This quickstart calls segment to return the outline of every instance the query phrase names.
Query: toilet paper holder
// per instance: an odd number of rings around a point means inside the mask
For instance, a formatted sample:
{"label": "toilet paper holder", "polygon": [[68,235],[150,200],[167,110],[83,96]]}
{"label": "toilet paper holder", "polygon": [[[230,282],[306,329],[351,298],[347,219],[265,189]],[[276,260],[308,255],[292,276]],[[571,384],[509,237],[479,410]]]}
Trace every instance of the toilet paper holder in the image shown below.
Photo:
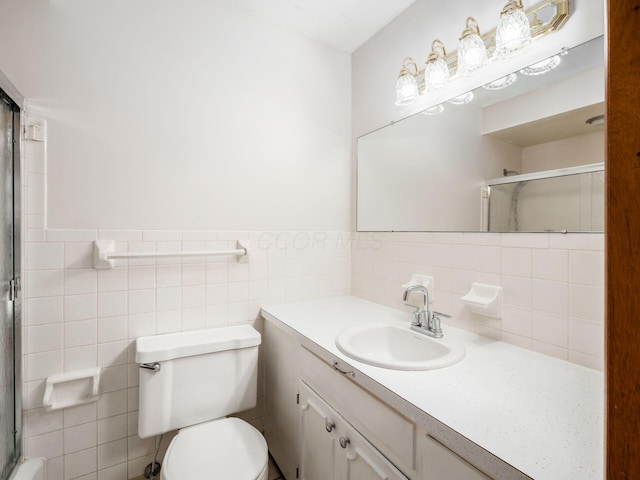
{"label": "toilet paper holder", "polygon": [[44,396],[43,397],[43,407],[49,411],[62,409],[90,403],[97,401],[99,397],[100,368],[92,368],[83,370],[59,374],[51,376],[46,379]]}

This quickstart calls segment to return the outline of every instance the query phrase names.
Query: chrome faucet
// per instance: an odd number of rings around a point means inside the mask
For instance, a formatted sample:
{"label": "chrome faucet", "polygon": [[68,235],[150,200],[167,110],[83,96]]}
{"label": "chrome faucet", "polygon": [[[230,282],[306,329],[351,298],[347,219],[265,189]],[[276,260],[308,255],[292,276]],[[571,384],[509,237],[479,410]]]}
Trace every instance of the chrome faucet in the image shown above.
{"label": "chrome faucet", "polygon": [[[413,313],[413,317],[410,328],[414,331],[436,338],[442,338],[443,336],[440,317],[450,318],[450,316],[439,312],[435,312],[431,313],[429,309],[429,301],[428,290],[422,285],[411,285],[404,290],[403,300],[407,306],[413,307],[416,309]],[[409,294],[415,291],[421,292],[423,296],[423,305],[421,307],[406,303]]]}
{"label": "chrome faucet", "polygon": [[[412,328],[414,326],[420,327],[427,322],[430,316],[428,290],[422,285],[411,285],[406,288],[404,292],[403,299],[406,305],[416,309],[413,313],[413,319],[411,323]],[[423,300],[422,308],[408,303],[406,304],[409,294],[416,291],[422,292]]]}

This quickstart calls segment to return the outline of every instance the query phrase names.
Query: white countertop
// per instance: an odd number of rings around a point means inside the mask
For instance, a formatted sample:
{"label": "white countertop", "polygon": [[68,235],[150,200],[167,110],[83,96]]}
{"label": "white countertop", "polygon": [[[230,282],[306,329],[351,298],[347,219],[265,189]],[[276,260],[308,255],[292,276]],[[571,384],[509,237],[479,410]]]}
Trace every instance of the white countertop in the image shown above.
{"label": "white countertop", "polygon": [[603,451],[604,384],[603,373],[444,325],[444,334],[462,340],[467,350],[465,358],[453,366],[431,371],[400,371],[371,366],[352,359],[340,352],[335,345],[335,337],[343,329],[357,324],[396,321],[408,326],[411,315],[354,297],[337,297],[317,301],[263,308],[263,316],[268,320],[279,321],[372,380],[364,386],[399,410],[406,410],[406,404],[394,405],[393,398],[383,397],[386,388],[415,408],[410,414],[420,423],[421,416],[430,416],[520,471],[537,480],[586,480],[603,478]]}

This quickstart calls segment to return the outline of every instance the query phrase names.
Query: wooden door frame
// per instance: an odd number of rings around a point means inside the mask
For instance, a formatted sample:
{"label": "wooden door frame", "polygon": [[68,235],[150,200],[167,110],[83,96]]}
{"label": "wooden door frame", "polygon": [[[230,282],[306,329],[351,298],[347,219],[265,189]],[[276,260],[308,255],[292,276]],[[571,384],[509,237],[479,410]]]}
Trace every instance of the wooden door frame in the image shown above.
{"label": "wooden door frame", "polygon": [[606,284],[605,354],[606,358],[606,425],[605,429],[606,479],[640,479],[640,49],[638,32],[640,28],[640,0],[607,0],[606,153],[606,232],[605,240]]}

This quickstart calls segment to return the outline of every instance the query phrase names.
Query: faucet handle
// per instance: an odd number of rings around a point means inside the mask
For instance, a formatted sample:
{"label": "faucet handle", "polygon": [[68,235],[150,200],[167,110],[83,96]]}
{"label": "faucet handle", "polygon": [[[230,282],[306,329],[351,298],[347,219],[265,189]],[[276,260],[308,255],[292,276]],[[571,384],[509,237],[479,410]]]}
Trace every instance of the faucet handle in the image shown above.
{"label": "faucet handle", "polygon": [[414,305],[408,304],[410,303],[405,303],[405,306],[408,306],[416,309],[414,311],[412,314],[413,319],[412,320],[411,325],[417,326],[421,326],[422,322],[422,315],[421,308]]}
{"label": "faucet handle", "polygon": [[434,311],[432,314],[432,318],[430,322],[430,326],[433,333],[436,338],[442,338],[443,334],[441,327],[441,318],[439,317],[451,318],[451,316],[443,313]]}

